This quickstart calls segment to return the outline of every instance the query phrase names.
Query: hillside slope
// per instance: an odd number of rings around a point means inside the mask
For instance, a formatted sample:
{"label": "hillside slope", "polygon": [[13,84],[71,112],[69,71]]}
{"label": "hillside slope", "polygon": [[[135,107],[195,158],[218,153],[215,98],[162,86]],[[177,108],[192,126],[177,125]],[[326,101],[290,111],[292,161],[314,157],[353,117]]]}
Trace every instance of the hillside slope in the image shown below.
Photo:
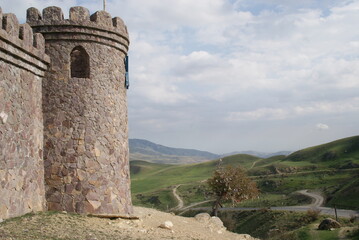
{"label": "hillside slope", "polygon": [[[350,169],[350,164],[354,164],[359,163],[359,136],[354,136],[342,139],[341,139],[328,143],[315,146],[298,151],[291,154],[284,159],[284,161],[295,161],[293,162],[304,161],[313,163],[324,164],[330,164],[334,167],[345,167],[346,164]],[[340,162],[336,161],[340,159]]]}
{"label": "hillside slope", "polygon": [[[198,181],[202,181],[208,179],[212,174],[219,162],[219,159],[196,164],[174,165],[151,163],[143,161],[130,161],[132,191],[133,193],[146,192],[146,189],[157,190],[173,185],[185,183],[190,183]],[[231,165],[235,166],[240,165],[246,167],[250,167],[255,161],[260,160],[260,158],[244,154],[237,154],[239,155],[230,156],[223,158],[221,162],[222,166]]]}
{"label": "hillside slope", "polygon": [[190,149],[176,148],[168,147],[151,142],[146,140],[140,139],[129,139],[130,160],[142,160],[151,162],[155,163],[176,164],[185,164],[202,162],[219,158],[219,155],[214,154],[209,152]]}
{"label": "hillside slope", "polygon": [[[358,182],[353,180],[359,176],[359,154],[357,142],[359,137],[352,137],[298,151],[288,156],[282,155],[270,157],[265,159],[245,154],[239,154],[222,158],[221,166],[231,165],[235,166],[239,165],[246,169],[249,176],[256,180],[262,194],[259,200],[250,204],[257,206],[262,203],[266,206],[281,206],[284,201],[295,205],[299,200],[292,193],[299,190],[308,189],[321,192],[327,196],[327,206],[337,205],[342,208],[355,209],[358,201]],[[182,185],[179,190],[187,205],[196,202],[208,200],[207,190],[204,181],[212,176],[213,172],[219,164],[219,159],[194,164],[173,165],[152,163],[141,161],[130,161],[131,171],[133,202],[166,210],[176,205],[176,201],[172,195],[173,186]],[[322,156],[335,151],[335,157],[329,160]],[[347,200],[341,196],[346,196]]]}

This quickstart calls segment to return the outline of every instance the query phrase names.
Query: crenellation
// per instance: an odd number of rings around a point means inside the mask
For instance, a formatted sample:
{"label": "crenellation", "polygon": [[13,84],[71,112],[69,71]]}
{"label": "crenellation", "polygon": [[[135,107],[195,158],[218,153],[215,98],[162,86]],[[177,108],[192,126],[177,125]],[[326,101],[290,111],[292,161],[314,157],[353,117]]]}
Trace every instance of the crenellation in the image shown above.
{"label": "crenellation", "polygon": [[80,6],[75,6],[77,7],[71,7],[70,9],[69,16],[70,20],[75,22],[77,23],[86,22],[90,21],[90,13],[88,9]]}
{"label": "crenellation", "polygon": [[87,8],[78,6],[70,8],[69,19],[64,19],[61,9],[57,7],[49,7],[43,10],[42,16],[36,8],[29,8],[27,12],[27,21],[32,27],[34,31],[44,34],[46,39],[68,38],[68,40],[97,41],[106,45],[111,45],[120,49],[124,47],[126,52],[129,44],[129,38],[127,28],[122,19],[118,17],[112,18],[108,12],[104,11],[98,11],[91,15]]}
{"label": "crenellation", "polygon": [[25,23],[26,24],[21,24],[19,30],[19,37],[22,41],[23,39],[23,44],[28,48],[33,46],[34,42],[33,37],[33,33],[32,29],[30,25]]}
{"label": "crenellation", "polygon": [[[38,47],[34,46],[35,39],[34,38],[33,30],[29,24],[19,24],[17,17],[14,14],[10,13],[3,14],[1,10],[2,18],[2,25],[3,29],[0,31],[0,59],[27,70],[39,76],[43,76],[47,65],[49,61],[49,57],[45,53],[45,45],[38,45]],[[38,36],[38,38],[43,39],[43,36]]]}
{"label": "crenellation", "polygon": [[3,24],[3,28],[7,33],[10,36],[18,38],[19,34],[19,23],[17,18],[14,14],[10,13],[6,13],[8,14],[4,14],[2,20]]}
{"label": "crenellation", "polygon": [[42,17],[43,15],[43,20],[46,22],[55,22],[62,21],[64,20],[64,16],[61,8],[60,7],[52,6],[51,6],[44,9],[43,10]]}
{"label": "crenellation", "polygon": [[[118,49],[124,53],[128,52],[129,38],[127,29],[122,19],[117,17],[113,18],[111,16],[107,11],[98,11],[90,16],[88,9],[81,7],[72,7],[69,12],[70,19],[59,18],[62,13],[58,7],[50,7],[43,11],[43,17],[32,17],[34,16],[38,16],[38,12],[35,8],[28,11],[28,22],[32,27],[34,32],[43,34],[47,42],[62,40],[82,42],[95,42]],[[56,10],[56,20],[48,20],[49,16],[45,18],[45,15]]]}
{"label": "crenellation", "polygon": [[29,22],[34,22],[38,21],[42,19],[42,16],[40,12],[37,8],[31,7],[32,8],[28,8],[27,11],[26,21]]}
{"label": "crenellation", "polygon": [[108,12],[104,11],[98,11],[91,15],[90,20],[97,23],[100,26],[109,27],[113,27],[112,18],[110,14]]}
{"label": "crenellation", "polygon": [[118,29],[122,32],[128,34],[126,25],[124,24],[123,20],[119,17],[115,17],[111,19],[113,20],[112,21],[113,27],[114,27]]}
{"label": "crenellation", "polygon": [[38,33],[35,33],[33,36],[33,46],[38,49],[41,53],[45,53],[45,40],[42,34]]}

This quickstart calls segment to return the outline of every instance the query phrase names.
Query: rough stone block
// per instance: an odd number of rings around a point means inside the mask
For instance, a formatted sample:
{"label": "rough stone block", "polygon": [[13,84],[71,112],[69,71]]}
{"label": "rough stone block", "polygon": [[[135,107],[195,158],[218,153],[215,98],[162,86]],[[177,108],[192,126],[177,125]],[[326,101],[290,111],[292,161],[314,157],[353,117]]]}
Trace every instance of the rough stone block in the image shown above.
{"label": "rough stone block", "polygon": [[211,216],[207,213],[200,213],[196,215],[195,216],[194,218],[198,221],[202,223],[204,223],[208,222],[211,218]]}
{"label": "rough stone block", "polygon": [[33,46],[33,33],[32,29],[30,25],[26,23],[27,24],[22,24],[20,25],[19,34],[20,39],[22,39],[25,45],[28,46]]}
{"label": "rough stone block", "polygon": [[43,10],[43,19],[47,21],[60,21],[64,20],[64,16],[61,8],[54,6],[50,6],[52,7],[48,7],[44,9]]}
{"label": "rough stone block", "polygon": [[0,29],[2,29],[2,18],[3,16],[1,6],[0,8]]}
{"label": "rough stone block", "polygon": [[113,25],[111,16],[108,12],[104,11],[98,11],[91,15],[90,20],[95,22],[101,26],[110,27],[114,26]]}
{"label": "rough stone block", "polygon": [[125,25],[123,21],[120,17],[115,17],[111,20],[113,21],[113,26],[116,27],[120,28],[124,26]]}
{"label": "rough stone block", "polygon": [[71,7],[70,10],[69,14],[70,20],[74,21],[75,22],[80,22],[90,21],[90,14],[88,9],[80,6],[75,6],[77,7]]}
{"label": "rough stone block", "polygon": [[118,17],[114,17],[112,20],[113,24],[114,27],[125,33],[127,33],[127,28],[122,19]]}
{"label": "rough stone block", "polygon": [[33,36],[33,45],[42,52],[45,52],[45,40],[42,34],[38,33],[35,33]]}
{"label": "rough stone block", "polygon": [[8,114],[4,113],[6,112],[2,112],[1,111],[0,116],[1,123],[5,124],[6,123],[8,118]]}
{"label": "rough stone block", "polygon": [[19,35],[19,24],[18,20],[14,14],[10,13],[6,14],[4,14],[3,19],[3,29],[10,35],[14,37],[18,37]]}
{"label": "rough stone block", "polygon": [[33,7],[32,7],[28,9],[27,10],[27,18],[26,18],[28,23],[35,22],[42,19],[41,14],[39,10]]}

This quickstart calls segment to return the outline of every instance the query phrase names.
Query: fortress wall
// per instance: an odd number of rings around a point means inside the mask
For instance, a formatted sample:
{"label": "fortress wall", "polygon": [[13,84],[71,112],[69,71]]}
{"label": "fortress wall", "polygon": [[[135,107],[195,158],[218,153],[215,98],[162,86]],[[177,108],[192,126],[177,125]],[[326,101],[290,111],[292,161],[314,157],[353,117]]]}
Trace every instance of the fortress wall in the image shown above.
{"label": "fortress wall", "polygon": [[46,190],[46,197],[49,210],[65,210],[69,212],[104,214],[132,214],[128,154],[127,101],[125,83],[125,73],[124,60],[129,45],[127,29],[120,18],[112,18],[107,12],[101,11],[97,12],[91,16],[86,8],[78,7],[70,8],[70,19],[63,19],[62,9],[55,7],[50,7],[43,10],[42,14],[36,9],[32,8],[28,10],[27,21],[33,27],[34,31],[44,35],[46,44],[46,51],[50,56],[52,61],[43,83],[44,139],[44,151]]}
{"label": "fortress wall", "polygon": [[1,74],[0,83],[0,218],[3,219],[18,216],[33,211],[40,211],[45,209],[44,171],[42,158],[43,152],[43,122],[41,92],[42,78],[49,62],[49,58],[45,53],[44,37],[40,34],[33,34],[31,27],[27,24],[19,24],[15,14],[4,14],[0,7],[0,70]]}

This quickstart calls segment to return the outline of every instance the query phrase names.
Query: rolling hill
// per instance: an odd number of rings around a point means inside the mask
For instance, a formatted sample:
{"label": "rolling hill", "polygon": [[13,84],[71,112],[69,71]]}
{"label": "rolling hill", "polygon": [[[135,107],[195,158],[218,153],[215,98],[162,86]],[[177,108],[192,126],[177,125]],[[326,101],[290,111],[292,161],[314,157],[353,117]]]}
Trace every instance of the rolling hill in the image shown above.
{"label": "rolling hill", "polygon": [[[288,161],[292,161],[296,162],[301,161],[305,161],[313,163],[325,164],[330,163],[334,164],[338,167],[341,165],[356,162],[359,160],[359,136],[353,136],[328,143],[304,149],[293,153],[289,155],[286,159]],[[339,162],[336,160],[340,160]]]}
{"label": "rolling hill", "polygon": [[[344,208],[351,208],[358,204],[359,195],[358,181],[353,181],[359,177],[359,135],[308,148],[295,152],[289,155],[280,155],[267,158],[262,158],[244,154],[238,154],[222,158],[222,165],[240,165],[247,169],[248,175],[255,179],[263,194],[271,198],[264,201],[267,205],[273,204],[272,199],[281,199],[295,191],[303,189],[311,189],[323,192],[327,197],[328,206],[335,204]],[[191,203],[192,199],[199,199],[204,197],[205,180],[211,177],[219,161],[219,159],[199,163],[176,165],[152,163],[144,161],[130,161],[133,199],[136,204],[146,204],[146,199],[152,199],[158,197],[157,205],[149,206],[163,209],[174,204],[171,199],[173,186],[181,184],[183,197],[191,193],[187,203]],[[346,196],[344,200],[341,196]]]}
{"label": "rolling hill", "polygon": [[239,151],[220,155],[212,153],[206,151],[202,151],[193,149],[175,148],[169,147],[154,143],[150,141],[141,139],[129,139],[130,159],[131,161],[135,160],[139,160],[146,161],[154,163],[173,164],[184,164],[199,163],[220,158],[241,154],[250,155],[261,158],[266,158],[279,155],[287,155],[292,152],[286,151],[279,152],[273,153],[266,153],[255,151]]}
{"label": "rolling hill", "polygon": [[208,152],[191,149],[176,148],[168,147],[151,142],[146,140],[140,139],[129,139],[130,156],[130,160],[140,160],[147,161],[155,163],[174,164],[185,164],[202,162],[219,158],[219,155]]}

